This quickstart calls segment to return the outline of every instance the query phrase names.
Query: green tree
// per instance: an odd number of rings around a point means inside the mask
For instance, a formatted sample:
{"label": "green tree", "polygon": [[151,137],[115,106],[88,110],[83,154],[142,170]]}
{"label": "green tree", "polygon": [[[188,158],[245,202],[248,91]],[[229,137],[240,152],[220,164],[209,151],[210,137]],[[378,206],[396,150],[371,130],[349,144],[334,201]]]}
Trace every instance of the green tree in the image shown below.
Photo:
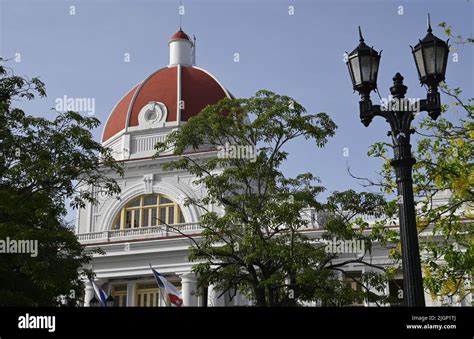
{"label": "green tree", "polygon": [[59,305],[58,296],[65,296],[67,304],[74,305],[79,300],[84,287],[81,281],[82,267],[89,262],[91,257],[78,242],[72,226],[63,221],[66,211],[66,199],[70,200],[73,207],[84,206],[86,202],[96,202],[96,195],[80,188],[95,186],[95,192],[101,191],[111,195],[119,192],[119,187],[115,181],[106,176],[106,167],[121,173],[121,168],[111,156],[110,151],[94,140],[89,130],[100,125],[97,119],[83,116],[71,111],[59,114],[52,120],[28,115],[14,104],[19,101],[46,96],[44,84],[37,77],[30,80],[15,75],[0,60],[0,157],[0,240],[38,240],[38,251],[36,257],[26,254],[0,254],[0,305],[46,306]]}
{"label": "green tree", "polygon": [[[251,298],[257,306],[288,306],[316,300],[325,305],[348,305],[368,299],[375,302],[384,300],[382,274],[368,273],[362,278],[353,277],[362,288],[356,291],[341,282],[338,273],[349,263],[373,266],[363,258],[365,254],[370,253],[372,240],[379,235],[367,235],[365,223],[353,217],[358,213],[381,215],[387,206],[381,196],[369,193],[337,192],[323,205],[316,198],[324,189],[311,173],[303,173],[293,178],[285,176],[280,167],[287,158],[286,145],[297,138],[312,140],[317,147],[323,147],[335,132],[336,126],[326,113],[308,114],[302,106],[289,97],[262,90],[249,99],[224,99],[214,105],[205,107],[197,116],[192,118],[180,129],[170,134],[164,142],[156,144],[157,155],[170,151],[181,157],[166,165],[167,169],[184,169],[197,177],[196,184],[203,184],[207,191],[205,197],[198,199],[188,198],[185,204],[198,206],[203,212],[201,223],[204,229],[200,236],[193,239],[189,259],[196,262],[192,269],[197,273],[200,286],[211,283],[224,293],[239,291]],[[316,241],[303,231],[311,219],[305,216],[309,208],[326,211],[324,239],[359,240],[364,243],[364,250],[360,257],[351,255],[337,263],[338,253],[327,253],[325,243]],[[194,153],[210,149],[215,151],[197,158]],[[211,204],[221,208],[221,212],[208,209]],[[371,292],[369,288],[376,288],[381,295]],[[383,268],[373,267],[380,272]],[[360,227],[352,227],[356,222]]]}

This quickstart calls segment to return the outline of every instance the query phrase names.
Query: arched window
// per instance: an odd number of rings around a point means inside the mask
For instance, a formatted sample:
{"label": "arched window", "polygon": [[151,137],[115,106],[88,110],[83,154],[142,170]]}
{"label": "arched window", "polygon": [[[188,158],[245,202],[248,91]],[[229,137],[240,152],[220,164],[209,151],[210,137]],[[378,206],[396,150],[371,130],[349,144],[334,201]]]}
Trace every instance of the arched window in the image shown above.
{"label": "arched window", "polygon": [[155,226],[165,224],[173,224],[184,223],[185,221],[179,205],[166,196],[161,194],[151,194],[149,195],[143,195],[132,200],[125,205],[115,219],[112,229],[116,230],[120,229],[124,229]]}

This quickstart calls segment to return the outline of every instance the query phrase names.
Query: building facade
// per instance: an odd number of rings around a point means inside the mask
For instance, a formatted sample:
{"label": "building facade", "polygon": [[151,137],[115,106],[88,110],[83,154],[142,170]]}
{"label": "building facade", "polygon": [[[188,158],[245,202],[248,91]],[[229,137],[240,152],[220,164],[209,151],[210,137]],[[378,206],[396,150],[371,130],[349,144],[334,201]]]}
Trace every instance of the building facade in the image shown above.
{"label": "building facade", "polygon": [[[204,192],[202,187],[193,183],[194,177],[183,171],[163,171],[162,165],[176,158],[170,154],[165,154],[157,159],[153,159],[155,143],[164,141],[167,134],[177,129],[191,117],[197,114],[207,105],[216,103],[224,97],[231,97],[230,93],[211,73],[194,65],[194,42],[181,30],[173,35],[169,42],[170,64],[152,74],[134,87],[121,99],[112,111],[105,125],[102,139],[103,145],[112,149],[115,159],[123,162],[125,170],[124,178],[116,177],[122,191],[119,198],[102,197],[98,192],[99,205],[90,205],[78,211],[77,230],[79,241],[90,248],[100,247],[107,254],[95,256],[91,267],[97,275],[97,284],[114,296],[116,306],[161,306],[163,303],[149,265],[151,265],[182,291],[184,305],[195,306],[204,304],[213,305],[247,304],[239,295],[231,301],[229,297],[220,293],[209,285],[207,294],[197,291],[197,281],[186,258],[191,241],[179,233],[198,235],[200,231],[200,212],[192,206],[184,207],[185,197],[200,197]],[[85,307],[93,296],[92,286],[86,281]],[[214,151],[204,151],[196,153],[197,157],[213,156]],[[173,227],[160,226],[160,221]]]}
{"label": "building facade", "polygon": [[[205,195],[205,188],[194,183],[195,177],[184,171],[164,171],[163,165],[177,158],[168,152],[157,158],[151,158],[155,153],[154,146],[157,142],[165,140],[167,134],[177,129],[190,118],[198,114],[206,105],[213,104],[226,97],[232,98],[231,94],[211,73],[194,65],[194,42],[181,30],[173,35],[169,42],[170,64],[156,71],[125,94],[112,111],[105,125],[102,138],[103,145],[112,149],[114,158],[124,163],[125,174],[122,178],[111,172],[110,176],[115,177],[122,191],[119,197],[106,197],[97,192],[98,205],[89,204],[78,211],[77,230],[78,240],[89,248],[101,248],[105,255],[94,255],[91,268],[96,274],[96,283],[113,296],[116,306],[164,306],[159,290],[150,268],[150,264],[181,290],[184,306],[246,306],[252,304],[247,298],[237,293],[235,297],[217,290],[211,285],[204,289],[198,289],[196,276],[192,272],[192,263],[188,262],[187,255],[192,241],[182,234],[199,238],[200,230],[200,212],[196,207],[183,205],[186,197],[198,198]],[[319,226],[316,215],[308,210],[309,227],[302,231],[318,239],[323,231]],[[375,248],[370,259],[374,265],[386,265],[389,261],[386,249]],[[365,272],[366,266],[355,264],[346,268],[348,275],[356,276]],[[402,284],[401,277],[387,284],[387,293],[396,294]],[[85,303],[87,307],[94,294],[92,286],[86,281]],[[215,151],[204,149],[192,155],[200,158],[215,156]],[[341,278],[354,288],[359,288],[342,273]],[[427,305],[438,304],[426,295]],[[370,223],[376,221],[368,216],[362,216]],[[210,211],[220,212],[215,206],[209,206]]]}

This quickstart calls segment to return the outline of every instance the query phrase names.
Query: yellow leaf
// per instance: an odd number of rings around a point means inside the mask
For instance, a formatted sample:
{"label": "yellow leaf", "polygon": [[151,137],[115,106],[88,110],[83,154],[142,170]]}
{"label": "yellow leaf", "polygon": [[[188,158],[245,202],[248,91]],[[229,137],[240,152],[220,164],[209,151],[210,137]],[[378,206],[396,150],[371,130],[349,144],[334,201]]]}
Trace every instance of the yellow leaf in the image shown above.
{"label": "yellow leaf", "polygon": [[458,196],[462,196],[466,192],[469,187],[469,180],[466,180],[466,178],[462,177],[454,180],[453,181],[452,186],[454,194]]}
{"label": "yellow leaf", "polygon": [[435,183],[438,188],[442,188],[443,180],[443,179],[441,175],[437,175],[435,178]]}

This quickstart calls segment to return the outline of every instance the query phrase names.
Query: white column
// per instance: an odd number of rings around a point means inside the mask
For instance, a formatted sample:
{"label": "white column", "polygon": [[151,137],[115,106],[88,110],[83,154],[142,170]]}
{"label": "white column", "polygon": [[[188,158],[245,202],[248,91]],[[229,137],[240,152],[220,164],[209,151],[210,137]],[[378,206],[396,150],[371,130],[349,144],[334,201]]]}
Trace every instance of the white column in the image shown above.
{"label": "white column", "polygon": [[211,307],[218,307],[225,306],[225,296],[223,295],[219,297],[219,296],[222,292],[218,290],[217,290],[216,286],[211,284],[208,288],[208,306]]}
{"label": "white column", "polygon": [[237,306],[251,306],[251,303],[249,299],[245,296],[239,292],[238,291],[236,295],[234,298],[234,305]]}
{"label": "white column", "polygon": [[84,303],[84,307],[90,307],[89,303],[90,301],[94,296],[94,291],[91,283],[89,282],[91,281],[86,281],[85,284]]}
{"label": "white column", "polygon": [[182,288],[183,306],[197,306],[197,279],[194,273],[188,272],[179,275],[181,279]]}
{"label": "white column", "polygon": [[201,289],[199,289],[198,298],[198,307],[201,307],[206,306],[204,304],[208,305],[207,304],[207,300],[203,294],[203,290]]}
{"label": "white column", "polygon": [[129,281],[128,283],[127,281],[127,307],[130,306],[135,306],[135,292],[134,288],[135,284],[133,281]]}

